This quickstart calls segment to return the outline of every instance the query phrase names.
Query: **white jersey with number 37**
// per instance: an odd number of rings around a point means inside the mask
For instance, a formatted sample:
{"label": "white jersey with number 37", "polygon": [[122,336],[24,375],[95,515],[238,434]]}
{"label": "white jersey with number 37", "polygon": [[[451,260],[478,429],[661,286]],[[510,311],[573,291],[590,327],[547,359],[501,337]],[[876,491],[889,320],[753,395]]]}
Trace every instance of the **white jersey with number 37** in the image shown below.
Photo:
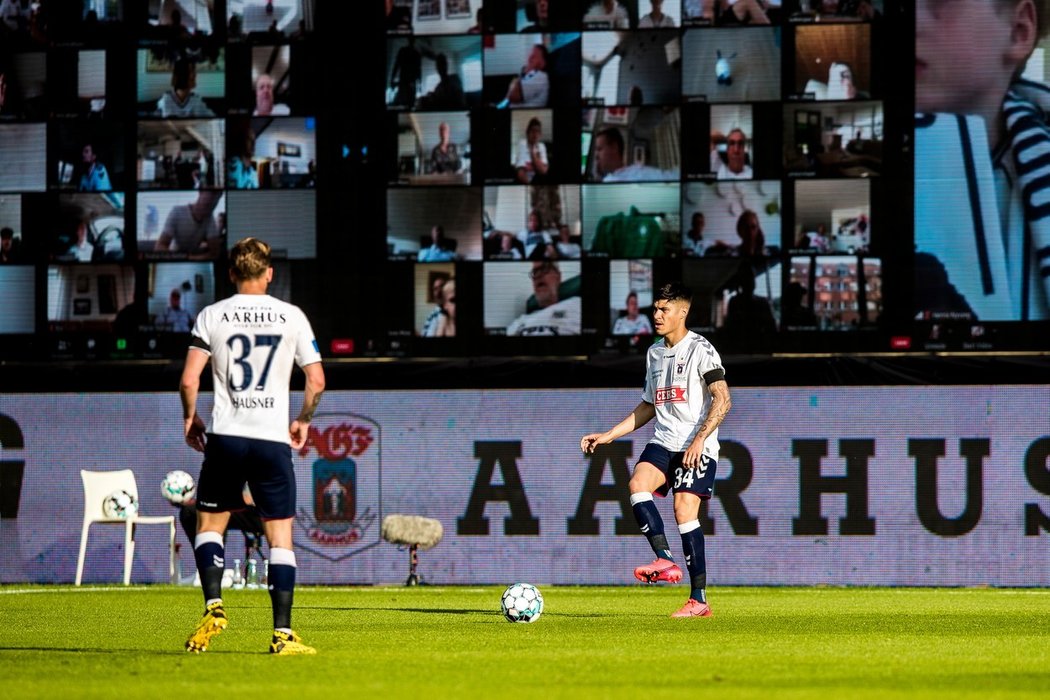
{"label": "white jersey with number 37", "polygon": [[[711,407],[712,397],[704,378],[707,373],[718,370],[724,371],[719,354],[707,339],[690,330],[675,346],[668,348],[663,340],[651,345],[646,358],[646,379],[642,400],[654,404],[656,412],[656,426],[652,442],[674,452],[686,451]],[[717,428],[705,441],[703,453],[713,458],[718,458],[719,446]]]}
{"label": "white jersey with number 37", "polygon": [[237,294],[206,307],[199,314],[192,332],[191,346],[211,355],[214,383],[214,404],[209,433],[289,443],[289,384],[293,362],[301,367],[322,360],[309,320],[298,307],[267,295]]}

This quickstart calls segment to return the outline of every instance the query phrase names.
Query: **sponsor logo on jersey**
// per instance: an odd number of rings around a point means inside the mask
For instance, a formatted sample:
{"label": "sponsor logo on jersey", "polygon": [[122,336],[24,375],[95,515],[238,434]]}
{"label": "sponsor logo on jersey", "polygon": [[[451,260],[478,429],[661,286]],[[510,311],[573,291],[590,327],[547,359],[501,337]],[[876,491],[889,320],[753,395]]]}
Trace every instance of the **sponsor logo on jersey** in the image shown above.
{"label": "sponsor logo on jersey", "polygon": [[683,403],[687,401],[685,393],[685,387],[675,386],[657,388],[655,392],[655,401],[656,405],[661,405],[667,403]]}
{"label": "sponsor logo on jersey", "polygon": [[306,443],[293,456],[300,493],[305,489],[309,490],[308,497],[298,499],[300,503],[309,503],[309,509],[301,507],[296,519],[303,531],[295,534],[295,545],[334,562],[349,557],[379,541],[379,528],[375,526],[379,516],[380,460],[379,425],[369,418],[352,414],[327,414],[314,416]]}

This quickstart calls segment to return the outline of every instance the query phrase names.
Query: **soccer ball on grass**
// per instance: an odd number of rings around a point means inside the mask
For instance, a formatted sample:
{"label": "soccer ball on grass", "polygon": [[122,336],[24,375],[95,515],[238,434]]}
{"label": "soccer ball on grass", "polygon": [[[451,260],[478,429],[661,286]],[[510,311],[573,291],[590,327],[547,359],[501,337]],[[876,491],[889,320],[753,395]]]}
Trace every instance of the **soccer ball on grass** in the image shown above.
{"label": "soccer ball on grass", "polygon": [[527,583],[516,583],[506,588],[501,599],[501,610],[507,621],[514,622],[530,623],[537,620],[542,613],[544,603],[542,595],[536,587]]}
{"label": "soccer ball on grass", "polygon": [[195,489],[195,483],[193,477],[185,471],[179,470],[174,470],[167,473],[162,482],[161,487],[162,494],[166,500],[175,505],[181,505],[194,495]]}
{"label": "soccer ball on grass", "polygon": [[138,506],[137,499],[131,494],[124,490],[116,490],[104,498],[103,505],[103,511],[107,518],[125,519],[124,520],[135,517],[138,511]]}

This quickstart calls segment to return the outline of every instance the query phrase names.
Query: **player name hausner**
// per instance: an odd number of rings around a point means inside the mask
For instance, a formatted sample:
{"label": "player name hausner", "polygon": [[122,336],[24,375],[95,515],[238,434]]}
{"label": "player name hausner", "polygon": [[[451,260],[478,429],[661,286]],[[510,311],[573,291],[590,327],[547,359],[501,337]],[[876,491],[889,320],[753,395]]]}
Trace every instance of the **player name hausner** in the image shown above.
{"label": "player name hausner", "polygon": [[275,408],[274,397],[231,397],[230,402],[235,408],[242,409],[267,408]]}

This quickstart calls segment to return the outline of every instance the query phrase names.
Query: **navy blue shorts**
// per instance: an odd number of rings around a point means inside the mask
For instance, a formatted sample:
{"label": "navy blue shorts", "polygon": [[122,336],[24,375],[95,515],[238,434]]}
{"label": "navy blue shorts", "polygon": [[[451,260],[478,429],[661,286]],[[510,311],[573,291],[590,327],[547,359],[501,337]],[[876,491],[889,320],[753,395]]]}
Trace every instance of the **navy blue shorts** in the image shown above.
{"label": "navy blue shorts", "polygon": [[290,445],[279,442],[222,435],[207,434],[205,457],[198,481],[197,509],[206,512],[222,512],[244,510],[243,487],[248,484],[260,518],[266,520],[294,517],[296,504],[296,486]]}
{"label": "navy blue shorts", "polygon": [[673,452],[659,445],[648,443],[637,461],[651,463],[664,474],[665,482],[655,493],[663,498],[669,491],[694,493],[703,499],[708,499],[712,496],[717,464],[716,460],[706,455],[701,455],[701,466],[687,469],[683,467],[684,452]]}

